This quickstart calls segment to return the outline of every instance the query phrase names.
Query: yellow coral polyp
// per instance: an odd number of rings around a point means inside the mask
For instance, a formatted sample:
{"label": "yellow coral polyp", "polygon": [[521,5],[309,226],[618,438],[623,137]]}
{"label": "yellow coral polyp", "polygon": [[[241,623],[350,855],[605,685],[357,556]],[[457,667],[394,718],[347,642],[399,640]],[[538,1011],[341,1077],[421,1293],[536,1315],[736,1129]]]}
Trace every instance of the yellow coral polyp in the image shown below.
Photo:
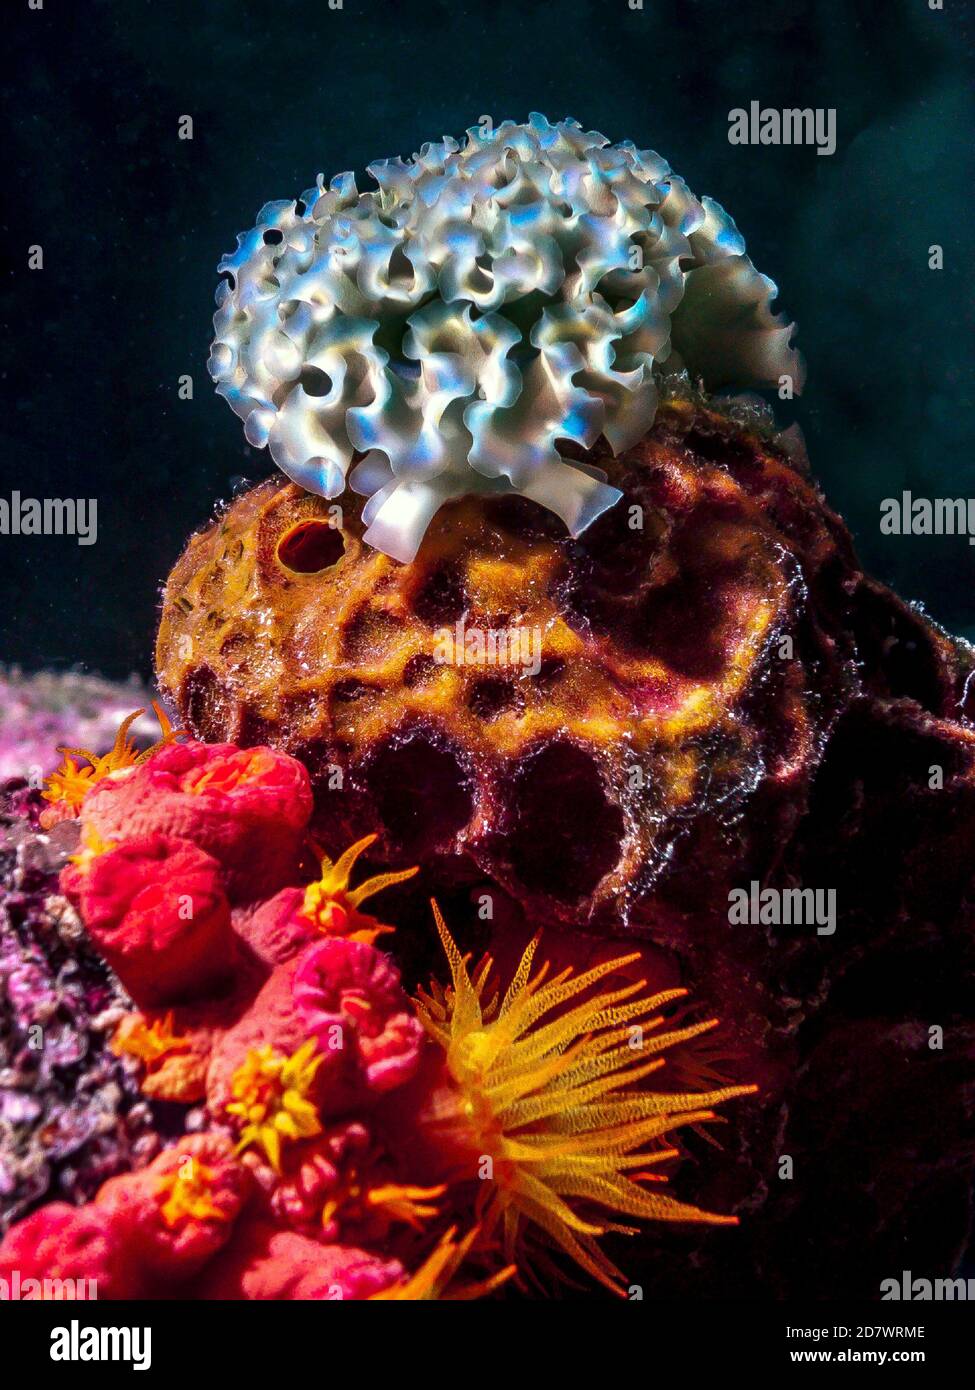
{"label": "yellow coral polyp", "polygon": [[325,1204],[322,1214],[322,1225],[327,1227],[333,1219],[351,1206],[358,1206],[384,1217],[390,1222],[404,1223],[416,1231],[423,1229],[423,1224],[438,1214],[437,1201],[447,1191],[444,1183],[429,1188],[412,1184],[389,1183],[369,1185],[353,1173],[339,1194]]}
{"label": "yellow coral polyp", "polygon": [[218,760],[207,766],[196,768],[184,779],[183,788],[187,793],[197,795],[209,792],[230,794],[256,782],[274,767],[274,759],[266,750],[258,749],[240,750],[240,755],[227,759]]}
{"label": "yellow coral polyp", "polygon": [[[112,748],[105,755],[97,755],[86,749],[62,747],[57,750],[64,755],[63,764],[46,780],[43,798],[52,803],[63,803],[76,813],[80,810],[85,797],[92,787],[112,774],[139,765],[185,732],[181,729],[174,729],[161,706],[152,701],[152,706],[160,726],[162,737],[149,748],[140,752],[134,742],[128,735],[131,725],[147,711],[143,709],[136,710],[125,718],[119,727]],[[88,766],[84,765],[76,759],[84,759]]]}
{"label": "yellow coral polyp", "polygon": [[484,1279],[451,1286],[456,1275],[480,1237],[480,1227],[475,1227],[463,1238],[457,1239],[456,1227],[451,1227],[442,1236],[430,1254],[413,1274],[369,1297],[374,1301],[430,1301],[442,1298],[453,1301],[468,1301],[488,1296],[516,1274],[516,1266],[512,1264]]}
{"label": "yellow coral polyp", "polygon": [[358,859],[379,837],[371,833],[354,844],[335,862],[322,854],[320,878],[306,888],[300,915],[324,935],[339,935],[351,940],[373,945],[378,936],[394,931],[392,927],[380,923],[374,918],[358,911],[362,902],[384,889],[413,877],[418,871],[417,867],[373,876],[352,891],[349,887],[352,869]]}
{"label": "yellow coral polyp", "polygon": [[[486,1238],[500,1226],[505,1259],[524,1258],[525,1232],[538,1229],[602,1285],[622,1294],[624,1277],[597,1243],[609,1231],[635,1234],[633,1226],[619,1225],[619,1217],[736,1225],[737,1218],[709,1213],[638,1184],[662,1179],[644,1170],[677,1156],[660,1142],[671,1130],[714,1119],[713,1105],[756,1091],[754,1085],[728,1086],[703,1092],[656,1092],[639,1085],[665,1062],[659,1054],[714,1027],[715,1019],[660,1033],[660,1009],[687,992],[679,988],[640,998],[646,982],[598,991],[599,981],[639,959],[635,953],[574,975],[568,968],[548,981],[548,965],[531,974],[538,937],[527,948],[500,1004],[483,1001],[491,963],[486,960],[473,979],[435,904],[436,922],[451,970],[452,987],[421,992],[416,1011],[429,1034],[444,1050],[455,1102],[437,1121],[470,1159],[470,1177],[485,1177],[476,1208]],[[601,1208],[610,1216],[589,1215]]]}
{"label": "yellow coral polyp", "polygon": [[82,847],[76,854],[69,856],[69,862],[87,871],[93,859],[107,852],[115,846],[117,841],[111,838],[106,839],[101,836],[95,827],[89,824],[83,827],[81,841]]}
{"label": "yellow coral polyp", "polygon": [[42,797],[52,803],[64,803],[75,812],[79,811],[85,796],[98,779],[96,768],[98,760],[95,755],[79,750],[79,756],[89,760],[90,766],[84,766],[70,755],[65,747],[57,750],[65,755],[59,768],[54,771],[46,781]]}
{"label": "yellow coral polyp", "polygon": [[421,1229],[423,1223],[437,1215],[436,1201],[445,1194],[446,1188],[443,1184],[432,1187],[424,1187],[411,1184],[389,1183],[370,1188],[366,1196],[368,1206],[383,1213],[388,1219],[404,1223],[416,1230]]}
{"label": "yellow coral polyp", "polygon": [[213,1202],[212,1189],[214,1174],[209,1167],[189,1158],[173,1172],[160,1177],[158,1192],[162,1200],[161,1215],[166,1225],[172,1228],[186,1220],[203,1221],[209,1220],[226,1221],[227,1215]]}
{"label": "yellow coral polyp", "polygon": [[169,1011],[163,1018],[158,1018],[149,1023],[143,1015],[129,1016],[120,1023],[111,1041],[111,1049],[117,1056],[128,1055],[133,1056],[148,1066],[170,1053],[186,1051],[190,1045],[190,1040],[175,1033],[173,1027],[173,1012]]}
{"label": "yellow coral polyp", "polygon": [[289,1057],[277,1052],[269,1045],[249,1051],[246,1059],[236,1071],[231,1079],[231,1091],[234,1098],[226,1107],[227,1112],[242,1122],[237,1153],[253,1145],[262,1149],[275,1172],[280,1173],[282,1141],[295,1141],[316,1136],[322,1132],[318,1109],[310,1097],[317,1073],[324,1059],[324,1054],[316,1054],[317,1042],[313,1037]]}

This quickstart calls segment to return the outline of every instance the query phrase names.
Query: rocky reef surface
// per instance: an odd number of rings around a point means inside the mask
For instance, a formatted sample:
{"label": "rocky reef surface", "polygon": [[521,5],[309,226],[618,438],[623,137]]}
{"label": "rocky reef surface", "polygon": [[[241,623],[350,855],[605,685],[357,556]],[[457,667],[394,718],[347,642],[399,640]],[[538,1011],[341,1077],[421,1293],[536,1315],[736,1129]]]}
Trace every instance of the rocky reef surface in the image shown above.
{"label": "rocky reef surface", "polygon": [[0,1192],[0,1228],[4,1229],[45,1201],[56,1199],[79,1203],[92,1197],[104,1180],[154,1156],[161,1122],[140,1092],[133,1070],[108,1050],[109,1037],[128,1005],[127,996],[90,944],[81,922],[58,892],[58,874],[78,839],[76,822],[63,822],[49,833],[39,827],[40,795],[23,786],[9,783],[0,802]]}
{"label": "rocky reef surface", "polygon": [[[144,688],[135,677],[122,685],[77,670],[25,672],[17,667],[0,665],[0,782],[20,778],[39,788],[40,780],[51,772],[59,761],[58,745],[71,744],[94,748],[110,746],[120,720],[134,708],[149,701]],[[150,735],[148,726],[136,727],[135,735]]]}

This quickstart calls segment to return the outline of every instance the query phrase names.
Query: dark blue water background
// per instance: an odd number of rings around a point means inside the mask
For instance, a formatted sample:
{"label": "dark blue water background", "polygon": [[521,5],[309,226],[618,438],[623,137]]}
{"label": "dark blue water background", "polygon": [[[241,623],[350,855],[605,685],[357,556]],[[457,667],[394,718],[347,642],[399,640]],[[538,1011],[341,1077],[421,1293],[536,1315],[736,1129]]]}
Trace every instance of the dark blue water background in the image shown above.
{"label": "dark blue water background", "polygon": [[[975,496],[973,421],[973,26],[960,0],[932,12],[926,0],[653,0],[635,13],[624,0],[472,4],[442,0],[347,0],[339,12],[322,0],[156,0],[45,0],[42,12],[16,0],[5,18],[4,227],[2,494],[98,497],[99,543],[86,549],[65,538],[3,540],[0,659],[35,667],[83,662],[112,676],[148,670],[159,586],[189,533],[238,479],[265,476],[267,459],[246,447],[239,422],[213,394],[205,371],[216,263],[266,200],[297,196],[321,170],[328,174],[417,149],[424,139],[459,133],[481,115],[522,119],[534,108],[661,151],[697,193],[716,196],[736,217],[756,264],[780,284],[781,304],[796,318],[811,373],[796,413],[827,496],[849,521],[866,565],[949,626],[975,636],[975,549],[963,538],[887,538],[879,533],[879,500],[904,488],[929,496]],[[809,149],[729,145],[728,111],[749,104],[836,108],[839,146],[831,158]],[[27,247],[44,246],[44,272],[27,271]],[[178,377],[193,374],[194,400],[177,399]],[[928,269],[929,245],[944,246],[945,269]],[[194,140],[176,138],[183,114],[193,115]]]}

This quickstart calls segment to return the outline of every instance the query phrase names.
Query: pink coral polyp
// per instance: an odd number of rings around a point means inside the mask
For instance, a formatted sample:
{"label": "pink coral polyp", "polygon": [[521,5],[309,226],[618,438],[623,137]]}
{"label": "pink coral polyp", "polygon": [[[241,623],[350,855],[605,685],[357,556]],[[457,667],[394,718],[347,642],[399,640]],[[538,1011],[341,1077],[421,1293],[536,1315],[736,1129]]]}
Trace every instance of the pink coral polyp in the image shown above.
{"label": "pink coral polyp", "polygon": [[286,755],[264,747],[241,749],[234,746],[190,742],[167,746],[126,775],[100,783],[84,800],[82,824],[104,841],[154,833],[189,840],[214,857],[224,868],[228,893],[235,903],[267,896],[293,879],[312,804],[311,782],[303,765]]}
{"label": "pink coral polyp", "polygon": [[223,889],[221,869],[216,860],[193,844],[157,833],[135,837],[92,858],[86,866],[69,866],[62,875],[62,888],[75,903],[98,949],[140,1006],[162,1005],[199,995],[227,976],[233,952],[229,905]]}
{"label": "pink coral polyp", "polygon": [[336,1211],[326,1215],[326,1204],[340,1196],[346,1173],[358,1163],[367,1163],[374,1142],[369,1129],[358,1120],[345,1120],[337,1123],[316,1140],[295,1151],[295,1157],[285,1174],[275,1183],[271,1197],[271,1210],[283,1226],[330,1241],[338,1240],[342,1233],[342,1223],[337,1217],[342,1202],[335,1201]]}
{"label": "pink coral polyp", "polygon": [[324,1244],[293,1231],[276,1231],[272,1225],[242,1225],[231,1247],[208,1268],[199,1288],[200,1296],[211,1299],[286,1300],[364,1300],[402,1279],[404,1272],[401,1262],[351,1247]]}
{"label": "pink coral polyp", "polygon": [[422,1027],[413,1015],[400,983],[399,973],[388,957],[367,944],[337,938],[325,941],[305,952],[298,962],[293,983],[293,1002],[309,1036],[317,1037],[322,1047],[328,1046],[336,1026],[346,1032],[352,1027],[363,1080],[370,1092],[384,1093],[410,1079],[416,1071],[423,1035]]}
{"label": "pink coral polyp", "polygon": [[184,1137],[157,1157],[148,1168],[108,1180],[97,1194],[95,1208],[107,1215],[115,1230],[123,1233],[130,1256],[152,1280],[178,1285],[194,1276],[229,1239],[250,1187],[249,1172],[234,1158],[232,1142],[221,1134],[207,1133]]}
{"label": "pink coral polyp", "polygon": [[[16,1278],[20,1297],[120,1299],[138,1297],[142,1291],[140,1274],[126,1258],[124,1235],[109,1213],[91,1206],[75,1207],[63,1202],[52,1202],[10,1228],[0,1247],[0,1276],[10,1290]],[[38,1281],[38,1291],[26,1281]]]}
{"label": "pink coral polyp", "polygon": [[271,969],[294,958],[303,947],[320,939],[320,934],[314,925],[300,914],[305,895],[305,888],[287,887],[240,918],[235,924],[235,930],[256,958]]}
{"label": "pink coral polyp", "polygon": [[388,958],[369,945],[336,937],[310,946],[298,957],[275,968],[248,1010],[215,1044],[207,1077],[207,1102],[213,1116],[223,1119],[231,1098],[233,1077],[251,1051],[269,1046],[277,1053],[291,1055],[310,1039],[315,1039],[321,1061],[315,1078],[315,1102],[322,1116],[337,1116],[411,1079],[417,1068],[424,1034],[402,988],[398,971]]}

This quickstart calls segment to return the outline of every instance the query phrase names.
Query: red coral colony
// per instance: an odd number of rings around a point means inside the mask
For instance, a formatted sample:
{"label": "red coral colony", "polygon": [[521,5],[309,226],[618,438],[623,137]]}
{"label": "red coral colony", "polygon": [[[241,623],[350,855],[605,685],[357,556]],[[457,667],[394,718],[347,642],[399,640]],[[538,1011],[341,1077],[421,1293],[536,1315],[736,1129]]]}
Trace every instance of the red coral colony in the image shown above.
{"label": "red coral colony", "polygon": [[[309,832],[314,797],[303,764],[272,748],[206,745],[165,729],[164,741],[145,756],[115,757],[111,776],[92,778],[81,797],[63,771],[51,777],[45,797],[58,815],[40,814],[49,827],[75,812],[78,848],[60,873],[60,888],[132,1005],[118,1013],[109,1046],[147,1098],[184,1108],[185,1128],[146,1161],[103,1181],[85,1202],[50,1201],[11,1226],[0,1250],[0,1276],[96,1288],[100,1297],[309,1298],[473,1298],[515,1281],[556,1277],[551,1255],[560,1250],[611,1291],[622,1292],[623,1278],[598,1241],[618,1226],[610,1215],[717,1223],[735,1221],[679,1202],[660,1188],[678,1155],[665,1136],[714,1119],[714,1106],[755,1089],[746,1085],[685,1091],[637,1085],[663,1065],[664,1054],[711,1030],[713,1019],[663,1029],[661,1011],[686,992],[672,987],[649,996],[634,953],[584,969],[533,969],[534,940],[511,978],[500,980],[488,956],[473,970],[433,905],[451,978],[410,999],[393,956],[376,945],[394,929],[361,910],[363,900],[414,877],[414,868],[383,874],[351,887],[352,868],[376,837],[361,840],[335,863],[316,850]],[[493,1170],[494,1180],[477,1195],[478,1178]]]}

